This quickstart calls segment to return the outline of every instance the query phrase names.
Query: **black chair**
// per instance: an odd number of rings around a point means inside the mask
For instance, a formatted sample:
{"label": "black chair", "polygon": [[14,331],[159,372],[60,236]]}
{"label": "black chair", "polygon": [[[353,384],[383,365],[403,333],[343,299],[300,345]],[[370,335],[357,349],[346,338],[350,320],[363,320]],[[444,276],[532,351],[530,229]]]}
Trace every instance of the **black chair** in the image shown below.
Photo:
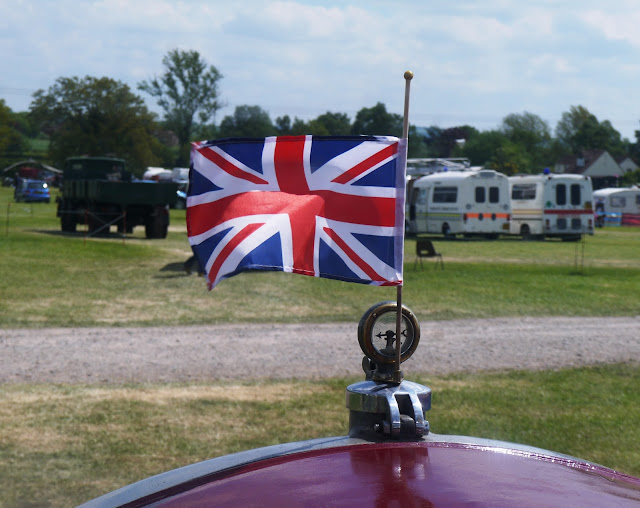
{"label": "black chair", "polygon": [[431,240],[425,239],[417,239],[416,246],[416,260],[413,267],[417,266],[418,259],[422,267],[422,258],[436,258],[436,263],[434,268],[437,268],[438,264],[440,265],[442,270],[444,270],[444,265],[443,258],[442,254],[436,251],[434,246]]}

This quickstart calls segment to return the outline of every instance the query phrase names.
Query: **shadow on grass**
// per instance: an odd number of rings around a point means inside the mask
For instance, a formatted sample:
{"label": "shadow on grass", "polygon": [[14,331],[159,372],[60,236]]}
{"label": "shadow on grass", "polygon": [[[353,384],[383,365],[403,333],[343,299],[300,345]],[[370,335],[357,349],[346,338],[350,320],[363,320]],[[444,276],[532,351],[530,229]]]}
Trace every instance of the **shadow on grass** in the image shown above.
{"label": "shadow on grass", "polygon": [[179,272],[183,274],[186,274],[184,267],[184,262],[172,262],[174,263],[169,263],[160,269],[160,272]]}
{"label": "shadow on grass", "polygon": [[187,277],[193,275],[202,276],[202,274],[198,273],[197,269],[193,269],[193,267],[191,271],[185,271],[185,262],[173,262],[167,264],[158,271],[165,272],[155,276],[155,278],[162,279],[167,279]]}

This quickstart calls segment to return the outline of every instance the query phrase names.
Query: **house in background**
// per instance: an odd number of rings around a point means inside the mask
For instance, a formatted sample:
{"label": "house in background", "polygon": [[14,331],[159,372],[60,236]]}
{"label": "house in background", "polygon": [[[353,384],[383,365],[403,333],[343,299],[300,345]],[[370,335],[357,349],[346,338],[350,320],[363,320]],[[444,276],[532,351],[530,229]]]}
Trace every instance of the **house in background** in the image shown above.
{"label": "house in background", "polygon": [[627,156],[617,157],[616,161],[620,166],[623,170],[623,174],[636,170],[640,167],[629,157]]}
{"label": "house in background", "polygon": [[557,161],[554,167],[554,172],[560,174],[578,174],[590,176],[594,190],[609,187],[618,187],[620,177],[628,171],[632,171],[638,167],[633,160],[628,157],[621,159],[620,163],[615,159],[605,150],[586,150],[577,155],[567,156]]}

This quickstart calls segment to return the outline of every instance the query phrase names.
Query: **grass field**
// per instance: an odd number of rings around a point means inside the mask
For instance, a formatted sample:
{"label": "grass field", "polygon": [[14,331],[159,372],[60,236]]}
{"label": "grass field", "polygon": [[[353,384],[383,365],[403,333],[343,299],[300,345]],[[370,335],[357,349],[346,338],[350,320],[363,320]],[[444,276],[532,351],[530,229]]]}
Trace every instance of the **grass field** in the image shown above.
{"label": "grass field", "polygon": [[[0,393],[0,475],[2,490],[1,506],[71,506],[147,476],[201,460],[256,447],[311,438],[345,435],[349,417],[344,405],[344,389],[353,379],[337,379],[317,382],[284,382],[249,385],[192,384],[188,385],[79,386],[6,385]],[[637,409],[640,404],[640,369],[627,364],[548,372],[514,372],[420,378],[414,379],[433,388],[434,406],[427,414],[433,432],[501,439],[550,449],[601,463],[631,474],[640,475],[640,434],[637,430]]]}
{"label": "grass field", "polygon": [[[141,226],[130,237],[86,238],[83,233],[61,234],[54,204],[12,204],[10,189],[0,188],[0,327],[176,325],[235,322],[317,322],[358,320],[363,312],[377,301],[395,299],[395,288],[380,288],[273,272],[243,274],[222,283],[210,293],[201,277],[184,275],[182,264],[191,253],[186,238],[185,211],[172,210],[172,225],[167,240],[146,240]],[[435,242],[444,255],[445,270],[433,270],[433,262],[415,266],[415,241],[406,240],[404,302],[422,319],[441,319],[535,315],[607,316],[640,314],[640,230],[608,227],[585,239],[584,244],[558,241],[524,242],[519,240]]]}
{"label": "grass field", "polygon": [[[3,385],[0,394],[0,507],[29,506],[71,506],[135,480],[185,464],[244,449],[300,439],[346,434],[348,414],[344,406],[344,387],[355,380],[336,379],[319,382],[264,383],[259,386],[205,384],[173,385]],[[0,330],[15,327],[137,326],[241,322],[289,322],[356,321],[374,302],[395,298],[395,290],[276,273],[244,274],[222,283],[209,293],[201,277],[184,275],[181,265],[189,255],[183,211],[172,211],[172,226],[167,240],[145,240],[141,227],[130,237],[85,238],[83,233],[61,235],[54,205],[13,203],[10,189],[0,187]],[[414,267],[414,241],[406,241],[404,302],[423,320],[502,316],[597,316],[640,315],[640,230],[608,227],[581,243],[527,242],[516,240],[435,242],[444,255],[445,270],[434,270],[433,261]],[[640,435],[637,431],[640,400],[640,365],[630,364],[545,372],[502,372],[413,379],[434,389],[433,409],[427,415],[434,433],[462,434],[520,442],[588,459],[640,476]]]}

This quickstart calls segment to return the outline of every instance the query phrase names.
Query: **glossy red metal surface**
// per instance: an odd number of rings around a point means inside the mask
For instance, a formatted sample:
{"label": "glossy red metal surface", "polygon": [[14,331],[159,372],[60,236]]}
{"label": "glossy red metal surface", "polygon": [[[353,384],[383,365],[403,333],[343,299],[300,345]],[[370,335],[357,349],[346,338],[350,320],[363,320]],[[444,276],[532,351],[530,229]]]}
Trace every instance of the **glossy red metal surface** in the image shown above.
{"label": "glossy red metal surface", "polygon": [[599,466],[564,458],[503,448],[495,448],[455,443],[420,443],[369,444],[332,448],[283,456],[253,463],[213,475],[206,483],[159,502],[156,506],[171,507],[252,506],[321,506],[326,507],[349,506],[411,507],[450,506],[617,506],[640,506],[640,479],[627,476]]}

